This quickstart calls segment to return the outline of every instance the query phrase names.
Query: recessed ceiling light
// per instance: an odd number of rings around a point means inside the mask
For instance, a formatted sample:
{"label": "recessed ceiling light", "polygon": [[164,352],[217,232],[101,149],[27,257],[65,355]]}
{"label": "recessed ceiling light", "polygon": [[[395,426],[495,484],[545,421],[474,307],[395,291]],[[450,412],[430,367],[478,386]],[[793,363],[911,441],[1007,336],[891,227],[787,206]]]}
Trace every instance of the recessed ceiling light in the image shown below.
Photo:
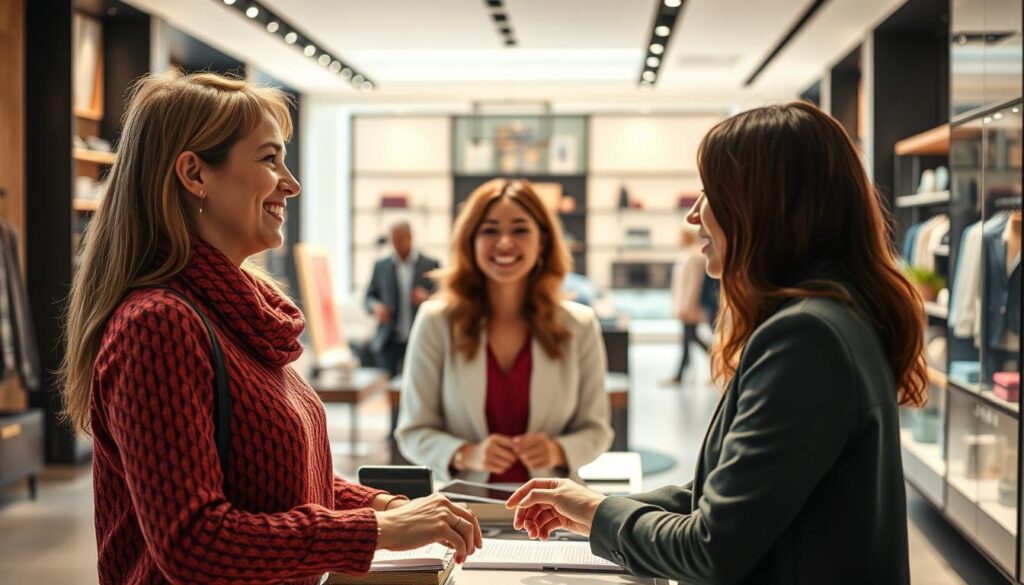
{"label": "recessed ceiling light", "polygon": [[994,114],[993,117],[995,120],[999,120],[1003,118],[1004,116],[1005,115],[1001,112],[998,112]]}
{"label": "recessed ceiling light", "polygon": [[285,35],[284,39],[285,39],[286,43],[290,44],[294,44],[297,40],[297,33],[293,32],[290,32]]}
{"label": "recessed ceiling light", "polygon": [[353,84],[354,85],[358,86],[362,84],[364,80],[363,76],[359,74],[356,74],[351,80]]}
{"label": "recessed ceiling light", "polygon": [[268,32],[272,33],[276,33],[279,29],[280,24],[276,21],[272,21],[267,24],[267,28]]}
{"label": "recessed ceiling light", "polygon": [[351,78],[353,73],[351,69],[347,67],[346,67],[341,70],[340,74],[346,79],[347,79]]}
{"label": "recessed ceiling light", "polygon": [[668,26],[660,25],[654,29],[655,35],[661,37],[666,37],[670,34],[671,30]]}
{"label": "recessed ceiling light", "polygon": [[255,6],[250,6],[246,11],[245,15],[251,19],[257,18],[260,9]]}
{"label": "recessed ceiling light", "polygon": [[650,45],[649,50],[652,54],[659,55],[664,52],[664,45],[658,43],[654,43]]}
{"label": "recessed ceiling light", "polygon": [[990,124],[992,120],[993,119],[989,116],[987,116],[983,118],[983,124]]}
{"label": "recessed ceiling light", "polygon": [[368,81],[364,81],[360,86],[360,90],[365,93],[366,93],[370,92],[373,88],[373,84],[372,83]]}
{"label": "recessed ceiling light", "polygon": [[656,79],[656,75],[653,71],[647,70],[642,73],[642,79],[645,81],[652,82]]}
{"label": "recessed ceiling light", "polygon": [[341,64],[339,61],[335,60],[336,61],[331,62],[329,66],[329,70],[333,73],[337,73],[339,72],[341,68]]}
{"label": "recessed ceiling light", "polygon": [[1011,111],[1015,114],[1021,113],[1020,112],[1020,108],[1018,107],[1013,107]]}
{"label": "recessed ceiling light", "polygon": [[646,59],[646,62],[647,66],[654,68],[654,67],[658,67],[660,64],[660,59],[657,57],[651,56]]}
{"label": "recessed ceiling light", "polygon": [[318,62],[321,66],[326,67],[331,63],[331,57],[327,54],[320,54],[322,55],[318,58]]}
{"label": "recessed ceiling light", "polygon": [[311,44],[310,44],[305,47],[303,52],[307,57],[311,57],[316,53],[316,49],[315,45]]}
{"label": "recessed ceiling light", "polygon": [[644,80],[646,81],[642,81],[640,85],[640,89],[646,91],[653,89],[653,85],[651,82]]}
{"label": "recessed ceiling light", "polygon": [[225,5],[231,6],[234,5],[236,0],[223,0]]}
{"label": "recessed ceiling light", "polygon": [[671,8],[675,8],[679,7],[682,3],[682,0],[664,0],[664,5],[667,7]]}

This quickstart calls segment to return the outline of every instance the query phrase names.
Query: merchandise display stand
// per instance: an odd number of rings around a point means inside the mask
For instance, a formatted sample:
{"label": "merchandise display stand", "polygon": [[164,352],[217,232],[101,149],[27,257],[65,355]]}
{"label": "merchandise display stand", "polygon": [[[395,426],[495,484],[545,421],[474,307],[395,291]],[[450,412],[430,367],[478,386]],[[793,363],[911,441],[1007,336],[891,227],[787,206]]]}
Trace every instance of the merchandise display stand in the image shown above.
{"label": "merchandise display stand", "polygon": [[[904,409],[901,419],[904,469],[906,480],[930,501],[963,535],[1008,578],[1020,584],[1022,550],[1020,507],[1021,429],[1019,421],[1020,332],[1020,245],[1022,120],[1019,1],[1007,3],[1006,10],[1015,11],[1016,30],[1008,43],[973,41],[957,32],[976,29],[979,22],[995,23],[992,13],[979,20],[984,1],[953,3],[950,21],[950,122],[895,143],[894,179],[898,242],[905,257],[911,250],[911,277],[924,285],[929,271],[944,280],[933,285],[946,290],[925,302],[928,327],[926,356],[929,362],[930,402],[924,409]],[[919,234],[939,215],[947,219],[926,243]],[[974,74],[970,60],[985,61],[985,75]],[[1010,46],[1017,50],[1014,65],[1009,64]],[[1007,50],[991,51],[993,44],[1005,44]],[[912,251],[912,240],[928,249]]]}

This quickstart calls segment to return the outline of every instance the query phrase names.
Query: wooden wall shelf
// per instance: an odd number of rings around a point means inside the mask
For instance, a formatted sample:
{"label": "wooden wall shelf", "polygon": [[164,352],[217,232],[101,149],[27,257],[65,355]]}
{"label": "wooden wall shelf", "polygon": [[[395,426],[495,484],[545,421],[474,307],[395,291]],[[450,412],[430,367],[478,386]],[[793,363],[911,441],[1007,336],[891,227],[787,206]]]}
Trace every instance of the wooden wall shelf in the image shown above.
{"label": "wooden wall shelf", "polygon": [[894,149],[896,155],[903,156],[915,155],[920,156],[939,156],[948,155],[950,142],[950,128],[948,123],[896,142]]}
{"label": "wooden wall shelf", "polygon": [[100,203],[100,199],[89,199],[75,198],[73,201],[73,210],[80,211],[93,212],[97,210]]}
{"label": "wooden wall shelf", "polygon": [[114,153],[77,148],[73,149],[73,157],[75,160],[100,164],[113,164],[115,156]]}

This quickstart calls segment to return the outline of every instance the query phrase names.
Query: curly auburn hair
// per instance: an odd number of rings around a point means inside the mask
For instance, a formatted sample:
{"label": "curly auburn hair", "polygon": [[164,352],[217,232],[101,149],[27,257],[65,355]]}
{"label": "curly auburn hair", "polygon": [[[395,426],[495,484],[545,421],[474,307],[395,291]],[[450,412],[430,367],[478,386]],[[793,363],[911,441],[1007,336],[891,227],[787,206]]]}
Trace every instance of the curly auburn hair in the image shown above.
{"label": "curly auburn hair", "polygon": [[565,275],[572,269],[572,260],[564,241],[560,224],[543,203],[527,180],[493,179],[478,187],[463,205],[455,222],[451,245],[451,265],[434,275],[440,285],[439,297],[446,302],[445,313],[451,325],[454,351],[462,353],[466,359],[473,359],[478,349],[484,323],[491,313],[486,292],[486,277],[475,261],[474,242],[481,225],[492,206],[504,197],[522,208],[536,223],[541,233],[541,250],[536,268],[530,273],[523,313],[532,334],[551,358],[556,359],[562,356],[562,345],[571,335],[560,320],[558,310],[562,295],[561,288]]}
{"label": "curly auburn hair", "polygon": [[[923,355],[924,315],[920,295],[899,270],[886,211],[848,134],[836,120],[805,101],[748,110],[718,123],[704,138],[698,150],[698,165],[707,200],[728,241],[721,280],[723,308],[716,325],[718,341],[712,355],[712,372],[720,385],[734,375],[741,353],[752,334],[787,298],[831,298],[854,307],[875,327],[890,362],[900,404],[921,406],[926,401],[927,373]],[[861,297],[856,300],[835,281],[799,279],[807,267],[827,262],[857,286]]]}

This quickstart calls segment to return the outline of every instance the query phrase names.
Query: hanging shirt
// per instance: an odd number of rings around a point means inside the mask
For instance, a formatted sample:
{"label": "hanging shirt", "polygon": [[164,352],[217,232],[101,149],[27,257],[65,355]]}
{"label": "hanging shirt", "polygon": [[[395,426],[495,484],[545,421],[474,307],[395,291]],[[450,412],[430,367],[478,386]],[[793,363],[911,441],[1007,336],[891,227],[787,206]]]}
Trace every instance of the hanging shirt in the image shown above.
{"label": "hanging shirt", "polygon": [[[489,345],[487,345],[487,388],[485,412],[489,432],[513,437],[526,433],[529,416],[530,384],[532,365],[531,338],[528,336],[509,369],[503,372]],[[524,483],[530,479],[530,474],[521,461],[518,461],[503,473],[490,475],[489,483]]]}

